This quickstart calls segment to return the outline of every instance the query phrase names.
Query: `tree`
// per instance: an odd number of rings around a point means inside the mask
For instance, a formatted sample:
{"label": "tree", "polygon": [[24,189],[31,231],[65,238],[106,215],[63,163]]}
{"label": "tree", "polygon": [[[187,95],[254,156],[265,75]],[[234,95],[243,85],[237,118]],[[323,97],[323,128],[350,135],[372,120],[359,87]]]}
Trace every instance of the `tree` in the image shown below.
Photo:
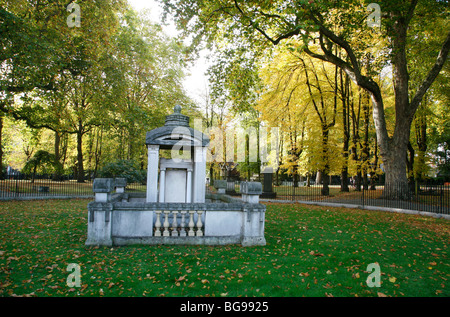
{"label": "tree", "polygon": [[109,123],[111,132],[117,134],[118,142],[121,147],[116,155],[123,159],[145,161],[145,147],[141,146],[147,130],[162,125],[165,117],[173,108],[174,104],[180,104],[185,110],[190,108],[191,103],[182,88],[180,79],[184,77],[183,67],[185,63],[184,56],[184,46],[180,43],[164,34],[160,26],[152,23],[146,13],[139,14],[130,9],[123,14],[121,25],[117,33],[113,35],[113,44],[104,57],[105,84],[108,88],[106,98],[111,116]]}
{"label": "tree", "polygon": [[[36,90],[47,91],[57,91],[58,82],[66,80],[64,73],[69,73],[74,78],[82,76],[93,65],[109,42],[110,35],[118,23],[117,12],[121,10],[126,2],[122,0],[110,0],[98,2],[83,2],[82,7],[83,23],[80,28],[71,28],[67,23],[68,12],[66,11],[67,1],[62,0],[47,2],[1,1],[0,13],[1,25],[2,40],[1,44],[3,49],[0,56],[0,60],[2,67],[0,75],[0,110],[9,113],[16,119],[24,120],[31,126],[37,128],[49,128],[53,130],[59,135],[54,125],[40,119],[37,123],[34,118],[39,117],[31,107],[17,109],[10,101],[14,94],[20,94],[26,98],[29,93]],[[78,165],[82,164],[82,156],[79,152],[79,161]]]}
{"label": "tree", "polygon": [[[344,70],[357,85],[369,92],[373,103],[373,114],[380,154],[385,165],[386,177],[385,197],[393,199],[407,199],[410,195],[406,174],[406,155],[412,121],[419,104],[444,65],[450,49],[450,35],[447,16],[448,12],[448,1],[385,1],[382,5],[381,29],[370,29],[365,22],[367,16],[366,7],[367,3],[355,0],[351,1],[231,1],[209,2],[190,0],[163,0],[166,11],[172,13],[180,26],[187,32],[196,32],[212,41],[217,38],[223,38],[223,29],[227,28],[232,35],[249,44],[253,50],[265,50],[270,45],[282,45],[286,39],[294,38],[303,40],[298,48],[314,58],[331,63]],[[442,43],[439,51],[434,54],[435,59],[429,66],[412,98],[409,98],[409,78],[407,48],[411,38],[408,32],[412,24],[435,19],[447,21],[444,33],[434,30]],[[371,73],[364,71],[361,59],[365,50],[375,47],[372,42],[359,40],[363,31],[365,36],[374,38],[376,32],[380,32],[382,38],[388,43],[385,49],[377,52],[379,63],[392,64],[395,101],[395,126],[393,134],[389,135],[387,130],[382,91]],[[315,51],[311,45],[315,41],[321,48]],[[423,28],[411,35],[421,37]],[[334,53],[342,50],[346,55],[341,57]]]}
{"label": "tree", "polygon": [[[289,147],[284,165],[293,176],[294,184],[298,181],[300,166],[307,175],[317,171],[323,186],[322,195],[329,195],[329,177],[333,167],[335,171],[341,162],[335,155],[337,142],[335,128],[337,121],[338,107],[341,108],[341,101],[338,97],[339,84],[337,68],[322,62],[315,62],[306,54],[295,51],[289,50],[278,50],[274,55],[272,61],[262,72],[266,89],[258,108],[264,114],[263,119],[268,121],[272,125],[280,126],[285,135]],[[320,179],[316,178],[316,182]]]}
{"label": "tree", "polygon": [[46,151],[40,150],[31,158],[27,161],[22,171],[23,173],[28,174],[32,174],[32,178],[31,183],[34,183],[36,173],[39,169],[41,173],[52,173],[57,171],[61,169],[60,163],[55,159],[55,155]]}

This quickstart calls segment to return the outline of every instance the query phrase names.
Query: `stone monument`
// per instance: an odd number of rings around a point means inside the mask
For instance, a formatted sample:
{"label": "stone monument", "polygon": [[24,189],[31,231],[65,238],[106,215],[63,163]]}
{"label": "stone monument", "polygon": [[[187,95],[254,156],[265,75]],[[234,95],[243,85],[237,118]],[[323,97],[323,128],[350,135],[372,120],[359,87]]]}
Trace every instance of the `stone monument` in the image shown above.
{"label": "stone monument", "polygon": [[[147,133],[145,142],[148,150],[147,185],[146,193],[126,192],[126,179],[99,178],[94,180],[93,189],[96,199],[88,204],[88,236],[86,245],[171,244],[189,244],[212,245],[240,244],[244,246],[265,245],[264,231],[265,217],[265,206],[259,203],[259,196],[261,192],[261,184],[249,182],[242,185],[243,200],[233,198],[225,194],[205,194],[206,180],[206,151],[209,144],[209,138],[199,131],[192,129],[189,125],[189,117],[181,114],[181,107],[175,106],[173,114],[167,116],[165,125]],[[161,157],[160,150],[170,150],[172,154],[170,159]],[[226,185],[218,182],[217,187],[225,189]],[[187,155],[179,157],[180,148]]]}
{"label": "stone monument", "polygon": [[261,196],[261,198],[276,198],[276,194],[273,190],[273,185],[272,187],[273,181],[273,168],[271,167],[265,167],[262,172],[263,176],[263,190]]}
{"label": "stone monument", "polygon": [[[196,202],[201,203],[205,202],[206,164],[206,148],[209,144],[209,138],[201,132],[189,127],[189,117],[182,115],[180,106],[175,106],[173,114],[166,117],[166,121],[164,126],[153,130],[147,133],[146,138],[146,143],[148,150],[147,196],[146,197],[146,202],[174,202],[187,203]],[[187,160],[179,158],[166,159],[160,158],[159,151],[161,149],[173,150],[180,149],[190,149],[191,159]],[[159,190],[158,187],[158,167],[160,171],[159,178]]]}

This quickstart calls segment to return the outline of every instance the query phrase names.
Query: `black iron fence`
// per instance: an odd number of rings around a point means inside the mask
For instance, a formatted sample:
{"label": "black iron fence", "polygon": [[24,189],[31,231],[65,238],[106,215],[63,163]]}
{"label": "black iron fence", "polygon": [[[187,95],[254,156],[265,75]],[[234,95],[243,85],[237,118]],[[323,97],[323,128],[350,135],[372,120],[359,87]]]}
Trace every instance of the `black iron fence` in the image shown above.
{"label": "black iron fence", "polygon": [[378,206],[403,209],[422,211],[445,214],[450,214],[450,183],[440,183],[429,181],[430,182],[425,182],[413,184],[407,189],[407,193],[400,199],[389,197],[389,188],[383,184],[379,184],[370,189],[363,189],[360,194],[362,206]]}
{"label": "black iron fence", "polygon": [[[414,184],[410,187],[406,196],[401,199],[388,199],[385,194],[386,190],[385,185],[381,183],[367,186],[361,185],[360,189],[354,186],[349,185],[349,191],[343,192],[340,185],[333,184],[329,185],[328,195],[323,194],[323,185],[308,184],[303,182],[284,181],[278,184],[273,184],[271,193],[263,192],[261,199],[293,201],[306,201],[327,202],[365,206],[386,207],[430,212],[444,214],[450,214],[450,183],[431,181]],[[59,176],[57,181],[50,175],[38,175],[33,177],[23,174],[14,174],[0,180],[0,199],[14,199],[48,197],[93,197],[92,180],[86,179],[82,182],[78,182],[72,175]],[[240,195],[240,181],[233,181],[227,185],[227,194],[234,195]],[[140,192],[145,192],[147,186],[143,183],[128,183],[125,191]],[[207,183],[206,191],[215,190]]]}
{"label": "black iron fence", "polygon": [[[18,199],[22,198],[57,197],[93,197],[94,194],[92,188],[93,181],[87,178],[80,182],[71,175],[66,175],[58,176],[57,181],[53,175],[37,175],[33,177],[29,175],[17,173],[13,175],[9,175],[3,179],[0,179],[0,199]],[[127,185],[126,191],[145,192],[146,188],[146,185],[141,183],[132,183]]]}
{"label": "black iron fence", "polygon": [[[359,188],[353,185],[349,184],[348,191],[342,191],[339,182],[334,182],[328,186],[328,194],[324,195],[323,186],[322,184],[317,185],[312,183],[308,184],[304,181],[295,183],[291,181],[284,181],[277,184],[273,183],[272,188],[273,193],[263,192],[261,199],[292,201],[293,202],[326,202],[353,205],[365,207],[366,206],[393,208],[421,211],[444,214],[450,214],[450,183],[438,182],[431,180],[412,185],[407,191],[406,195],[400,199],[394,199],[386,197],[386,189],[384,183],[371,184],[364,186],[362,183]],[[239,195],[240,181],[234,181],[233,184],[229,184],[227,190],[229,194]],[[234,192],[229,188],[234,187]]]}
{"label": "black iron fence", "polygon": [[450,214],[450,183],[425,182],[412,185],[401,198],[396,198],[388,197],[386,184],[373,184],[366,186],[361,185],[361,187],[349,186],[349,191],[342,191],[340,185],[329,185],[328,194],[324,196],[323,185],[317,185],[302,183],[296,185],[292,182],[285,182],[281,184],[273,186],[273,190],[276,194],[276,200],[301,201],[320,201],[363,206],[370,206],[394,208],[422,211],[445,214]]}

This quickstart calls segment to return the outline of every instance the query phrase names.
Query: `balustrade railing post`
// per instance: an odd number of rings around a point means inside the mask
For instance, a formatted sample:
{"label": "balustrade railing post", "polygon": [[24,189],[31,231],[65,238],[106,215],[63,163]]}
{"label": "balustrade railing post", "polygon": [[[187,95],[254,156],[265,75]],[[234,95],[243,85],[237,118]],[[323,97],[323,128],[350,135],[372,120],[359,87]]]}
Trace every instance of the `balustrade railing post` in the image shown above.
{"label": "balustrade railing post", "polygon": [[194,227],[194,216],[193,218],[195,211],[189,211],[189,229],[188,236],[195,236]]}
{"label": "balustrade railing post", "polygon": [[161,212],[162,211],[158,210],[154,212],[156,213],[156,214],[155,231],[154,235],[157,236],[161,236],[161,230],[160,232],[161,224],[160,218]]}
{"label": "balustrade railing post", "polygon": [[185,221],[185,217],[186,211],[180,211],[181,215],[180,233],[180,236],[186,236]]}
{"label": "balustrade railing post", "polygon": [[165,219],[164,217],[164,222],[163,226],[164,226],[163,236],[170,236],[169,227],[168,214],[169,216],[170,211],[166,211],[168,210],[164,211]]}
{"label": "balustrade railing post", "polygon": [[200,211],[197,211],[198,216],[197,223],[197,231],[196,235],[199,236],[203,236],[202,225],[202,215],[203,211],[199,210]]}
{"label": "balustrade railing post", "polygon": [[178,228],[177,217],[178,211],[172,211],[173,216],[172,223],[172,234],[170,235],[174,236],[178,236]]}

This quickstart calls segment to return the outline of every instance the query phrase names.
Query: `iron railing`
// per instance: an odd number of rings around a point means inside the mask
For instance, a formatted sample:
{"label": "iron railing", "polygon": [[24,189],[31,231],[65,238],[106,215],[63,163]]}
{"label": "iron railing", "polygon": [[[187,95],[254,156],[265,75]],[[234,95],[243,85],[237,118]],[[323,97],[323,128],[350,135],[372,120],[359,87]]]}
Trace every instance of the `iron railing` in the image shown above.
{"label": "iron railing", "polygon": [[[341,203],[362,206],[369,206],[395,208],[445,214],[450,214],[450,183],[432,181],[417,183],[408,189],[408,195],[399,199],[387,198],[385,184],[381,183],[364,186],[359,190],[354,186],[349,186],[349,192],[342,192],[340,185],[330,184],[328,196],[323,194],[323,185],[308,185],[304,182],[284,182],[280,184],[273,184],[273,190],[276,194],[276,197],[271,196],[270,200],[282,200],[296,202],[307,201]],[[34,177],[22,174],[14,174],[0,180],[0,199],[11,199],[51,197],[93,197],[92,180],[86,179],[82,182],[78,182],[73,176],[69,175],[60,176],[57,181],[50,175],[38,175]],[[142,183],[129,183],[125,190],[129,192],[146,192],[146,185]],[[233,195],[240,195],[240,181],[234,181],[227,188],[227,193]],[[208,183],[206,189],[207,194],[214,190]]]}
{"label": "iron railing", "polygon": [[[356,186],[349,185],[349,190],[346,192],[341,191],[341,186],[335,183],[329,185],[328,195],[324,195],[323,190],[323,185],[307,184],[304,182],[299,182],[285,181],[278,184],[273,184],[272,189],[276,196],[271,195],[267,195],[268,199],[273,200],[280,200],[296,202],[326,202],[362,206],[362,207],[369,206],[403,209],[445,214],[450,214],[450,183],[438,182],[431,180],[426,182],[417,183],[407,189],[407,194],[398,199],[386,197],[386,189],[384,183],[371,184],[366,186],[361,185],[359,190]],[[234,181],[234,187],[235,195],[239,195],[240,181]],[[264,192],[261,198],[264,199]],[[230,184],[227,189],[229,190]]]}
{"label": "iron railing", "polygon": [[300,186],[294,186],[294,184],[274,185],[273,190],[276,194],[276,200],[301,201],[320,201],[363,206],[371,206],[393,208],[422,211],[445,214],[450,214],[450,183],[423,182],[415,184],[407,189],[405,194],[398,198],[388,197],[387,192],[387,187],[383,183],[366,186],[361,186],[360,191],[354,186],[349,186],[349,192],[341,192],[341,185],[329,185],[329,191],[328,195],[323,195],[323,185],[312,185],[300,184]]}
{"label": "iron railing", "polygon": [[[87,178],[80,182],[71,175],[66,175],[58,176],[58,180],[55,180],[52,175],[37,175],[33,177],[29,175],[17,173],[13,175],[9,175],[5,178],[0,180],[0,199],[19,199],[23,198],[60,197],[93,197],[94,194],[92,188],[93,181]],[[146,188],[146,185],[141,183],[131,183],[127,185],[126,191],[145,192]]]}

